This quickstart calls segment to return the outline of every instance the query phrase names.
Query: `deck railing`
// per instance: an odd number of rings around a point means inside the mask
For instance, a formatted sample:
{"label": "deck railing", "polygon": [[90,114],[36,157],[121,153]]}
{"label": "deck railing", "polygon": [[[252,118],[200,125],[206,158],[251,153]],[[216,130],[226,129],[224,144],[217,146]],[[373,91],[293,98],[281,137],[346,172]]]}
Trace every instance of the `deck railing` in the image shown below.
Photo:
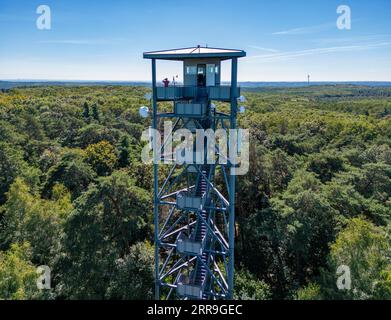
{"label": "deck railing", "polygon": [[[157,101],[166,101],[186,99],[193,99],[197,98],[199,94],[203,94],[206,89],[209,99],[214,100],[226,101],[230,101],[231,97],[231,86],[210,86],[206,87],[188,86],[181,86],[157,87]],[[240,89],[238,86],[236,96],[239,97],[240,95]]]}
{"label": "deck railing", "polygon": [[187,116],[203,116],[206,114],[207,110],[207,105],[204,103],[194,103],[176,102],[174,108],[174,113],[178,115]]}

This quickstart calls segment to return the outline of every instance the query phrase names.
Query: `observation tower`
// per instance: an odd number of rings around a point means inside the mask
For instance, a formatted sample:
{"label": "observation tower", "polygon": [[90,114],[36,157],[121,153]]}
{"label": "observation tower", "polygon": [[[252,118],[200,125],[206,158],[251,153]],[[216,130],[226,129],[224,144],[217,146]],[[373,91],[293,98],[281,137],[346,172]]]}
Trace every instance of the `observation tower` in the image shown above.
{"label": "observation tower", "polygon": [[[155,299],[181,299],[202,300],[233,299],[235,214],[235,178],[232,161],[228,157],[225,164],[219,163],[218,159],[225,156],[217,143],[213,147],[216,158],[215,164],[207,161],[207,150],[193,150],[192,157],[178,163],[176,154],[164,154],[165,147],[169,139],[162,139],[159,146],[162,164],[154,163],[154,215],[155,259]],[[236,122],[239,100],[243,100],[237,82],[238,58],[247,56],[244,51],[196,46],[197,47],[148,52],[143,53],[144,59],[152,59],[152,128],[163,132],[164,122],[169,120],[173,122],[172,131],[187,129],[196,140],[197,129],[225,130],[236,129]],[[168,60],[177,61],[183,64],[183,84],[179,85],[166,78],[158,86],[156,71],[158,60]],[[230,61],[231,73],[231,83],[223,85],[221,81],[221,63],[226,60]]]}

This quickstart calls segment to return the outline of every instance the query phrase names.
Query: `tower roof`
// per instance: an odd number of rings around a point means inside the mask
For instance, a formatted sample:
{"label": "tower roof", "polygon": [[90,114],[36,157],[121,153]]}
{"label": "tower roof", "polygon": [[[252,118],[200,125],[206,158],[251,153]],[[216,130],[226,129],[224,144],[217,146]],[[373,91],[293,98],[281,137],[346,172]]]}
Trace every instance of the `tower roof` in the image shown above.
{"label": "tower roof", "polygon": [[143,57],[147,59],[173,60],[195,59],[202,58],[217,58],[223,60],[230,59],[236,57],[246,57],[246,52],[242,50],[229,49],[215,48],[196,46],[197,47],[183,48],[166,50],[158,51],[144,52]]}

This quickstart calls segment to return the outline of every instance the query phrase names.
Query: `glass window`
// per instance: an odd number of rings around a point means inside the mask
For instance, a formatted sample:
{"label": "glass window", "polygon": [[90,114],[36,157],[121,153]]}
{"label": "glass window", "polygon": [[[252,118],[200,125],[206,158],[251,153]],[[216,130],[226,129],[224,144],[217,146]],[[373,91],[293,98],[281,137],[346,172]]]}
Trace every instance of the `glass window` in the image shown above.
{"label": "glass window", "polygon": [[218,74],[219,72],[219,67],[217,64],[215,67],[215,73]]}
{"label": "glass window", "polygon": [[189,75],[195,75],[197,70],[198,69],[194,66],[187,66],[186,69],[186,74]]}

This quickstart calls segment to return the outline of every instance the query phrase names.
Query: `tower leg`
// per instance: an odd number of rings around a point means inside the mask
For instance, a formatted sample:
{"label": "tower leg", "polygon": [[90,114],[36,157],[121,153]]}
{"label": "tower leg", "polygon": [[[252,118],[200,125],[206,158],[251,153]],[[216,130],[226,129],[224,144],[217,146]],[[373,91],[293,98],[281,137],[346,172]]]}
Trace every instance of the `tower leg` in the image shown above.
{"label": "tower leg", "polygon": [[[229,299],[233,299],[234,277],[234,252],[235,230],[235,180],[234,169],[232,163],[230,163],[229,168],[230,168],[229,191],[229,270],[228,283]],[[231,66],[231,101],[230,124],[230,129],[236,129],[236,123],[237,101],[237,58],[233,58]]]}
{"label": "tower leg", "polygon": [[[158,164],[154,162],[154,229],[155,251],[155,300],[160,300],[160,291],[159,268],[159,216],[158,181]],[[154,133],[157,128],[157,107],[156,84],[156,60],[152,58],[152,74],[153,106],[153,125]],[[154,139],[159,138],[154,136]],[[156,144],[155,140],[154,142],[155,146]],[[156,153],[159,150],[155,150]],[[153,159],[156,159],[155,155]]]}

